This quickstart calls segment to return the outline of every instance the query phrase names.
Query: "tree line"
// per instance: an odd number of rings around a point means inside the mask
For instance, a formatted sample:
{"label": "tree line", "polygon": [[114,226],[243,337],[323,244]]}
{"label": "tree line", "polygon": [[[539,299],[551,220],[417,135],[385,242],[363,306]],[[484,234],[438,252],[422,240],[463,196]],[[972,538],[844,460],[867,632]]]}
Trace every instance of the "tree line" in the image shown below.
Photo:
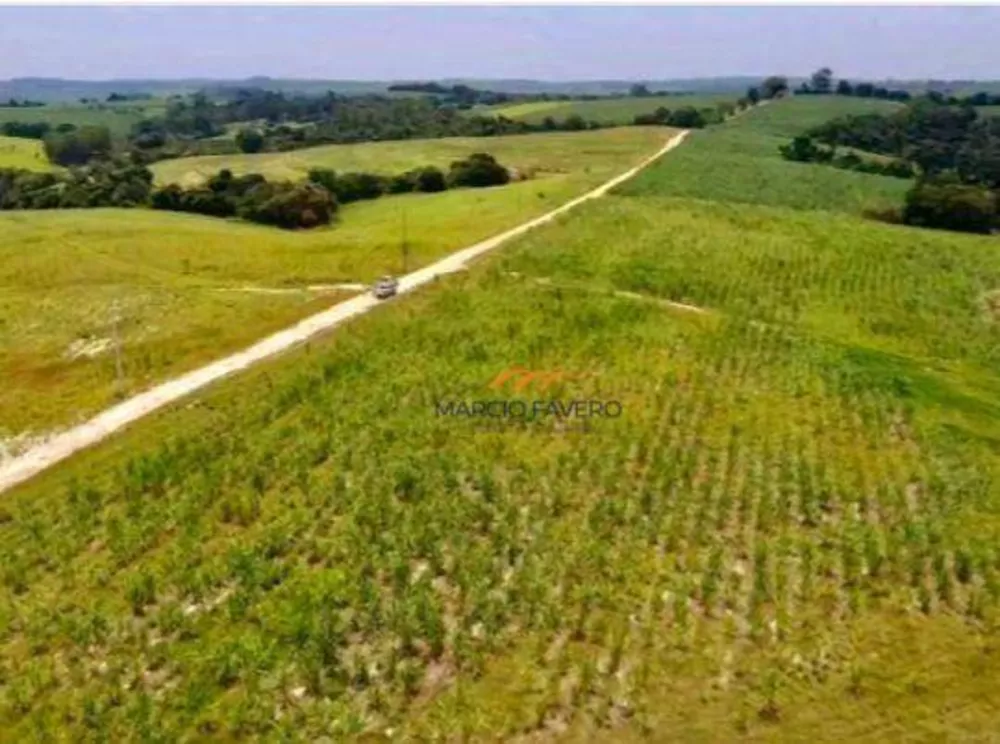
{"label": "tree line", "polygon": [[[135,125],[129,139],[129,146],[144,153],[145,161],[207,153],[284,151],[326,144],[342,144],[373,141],[464,136],[491,136],[553,130],[579,130],[602,126],[572,116],[560,122],[550,120],[534,125],[500,116],[467,115],[427,97],[341,96],[331,93],[321,96],[292,96],[266,91],[240,89],[231,93],[229,101],[213,102],[201,94],[172,102],[163,117],[143,120]],[[218,140],[233,125],[241,129],[232,140]]]}
{"label": "tree line", "polygon": [[[145,118],[134,125],[125,141],[115,140],[106,127],[61,125],[54,127],[45,122],[4,124],[4,133],[43,140],[50,161],[61,166],[75,166],[129,152],[136,161],[147,165],[162,159],[205,155],[285,151],[327,144],[343,144],[372,141],[469,136],[483,137],[553,131],[578,131],[613,126],[571,114],[562,119],[547,117],[535,124],[498,115],[469,115],[433,96],[396,97],[381,95],[341,96],[330,92],[321,96],[291,95],[253,88],[226,89],[216,101],[202,93],[171,98],[163,115]],[[718,121],[726,115],[716,110],[683,107],[673,111],[663,108],[635,120],[633,124],[660,124],[696,128]],[[407,85],[426,91],[448,90],[452,95],[481,94],[468,86],[445,86],[429,83]],[[638,84],[630,93],[641,98],[650,92]]]}
{"label": "tree line", "polygon": [[233,146],[241,152],[285,151],[327,144],[345,144],[374,141],[454,137],[487,137],[549,131],[579,131],[607,126],[595,121],[588,121],[577,115],[571,115],[559,121],[549,116],[540,123],[534,124],[501,116],[462,115],[448,109],[435,109],[423,117],[402,119],[348,116],[305,126],[285,124],[243,127],[236,135]]}
{"label": "tree line", "polygon": [[518,102],[525,102],[539,100],[550,100],[535,94],[517,94],[478,89],[462,84],[447,86],[434,82],[399,83],[388,86],[387,91],[392,92],[411,92],[432,96],[436,105],[451,106],[461,109],[467,109],[477,105],[490,106]]}
{"label": "tree line", "polygon": [[44,102],[28,100],[27,99],[21,100],[11,98],[6,101],[0,101],[0,108],[30,108],[43,107],[46,105]]}
{"label": "tree line", "polygon": [[988,233],[998,226],[998,202],[1000,198],[1000,117],[984,117],[967,100],[959,105],[948,105],[935,96],[926,95],[914,100],[908,105],[892,113],[873,113],[840,117],[812,129],[780,149],[786,159],[836,163],[835,148],[844,147],[891,157],[900,171],[888,175],[903,175],[904,166],[918,179],[900,212],[884,216],[907,224],[973,232]]}
{"label": "tree line", "polygon": [[218,217],[234,217],[290,229],[309,228],[330,223],[340,205],[357,201],[375,199],[387,194],[415,192],[433,193],[452,188],[478,188],[506,184],[510,179],[510,173],[489,154],[478,153],[452,163],[447,174],[432,165],[418,168],[393,176],[361,172],[338,173],[329,169],[311,169],[305,184],[269,183],[260,173],[236,177],[228,170],[221,171],[202,186],[185,189],[174,183],[151,192],[150,203],[153,208],[196,213]]}
{"label": "tree line", "polygon": [[722,102],[713,107],[705,107],[698,109],[692,106],[687,106],[672,110],[662,106],[651,112],[636,115],[633,120],[633,125],[656,125],[669,126],[688,129],[696,129],[721,122],[741,109],[739,105],[735,103]]}
{"label": "tree line", "polygon": [[815,72],[795,90],[795,95],[836,95],[906,102],[920,97],[939,104],[957,106],[1000,106],[1000,93],[993,93],[982,91],[962,96],[947,94],[939,90],[929,89],[917,95],[903,89],[892,89],[870,82],[852,82],[846,79],[839,79],[834,86],[833,71],[828,67],[823,67]]}
{"label": "tree line", "polygon": [[100,161],[81,167],[72,167],[62,173],[40,173],[19,169],[0,169],[0,210],[119,207],[130,208],[139,207],[195,213],[222,218],[234,217],[288,229],[306,229],[328,224],[333,220],[340,204],[392,194],[411,192],[437,192],[452,188],[476,188],[506,184],[511,174],[489,154],[478,153],[452,163],[447,173],[433,166],[414,169],[392,177],[368,173],[338,173],[323,169],[311,170],[305,183],[270,182],[259,173],[236,177],[230,170],[222,170],[203,185],[192,188],[183,188],[175,184],[154,189],[152,172],[143,165],[121,158]]}
{"label": "tree line", "polygon": [[917,171],[914,165],[904,160],[896,159],[881,161],[865,158],[852,151],[838,154],[835,146],[818,144],[809,135],[799,135],[786,145],[782,145],[779,150],[784,158],[791,161],[825,164],[842,169],[878,175],[908,179],[914,177]]}
{"label": "tree line", "polygon": [[[546,131],[579,131],[604,126],[574,114],[559,121],[550,117],[535,125],[499,116],[471,116],[418,99],[397,99],[371,96],[357,97],[286,98],[280,94],[267,93],[260,97],[237,97],[228,103],[214,104],[200,96],[173,102],[164,117],[138,121],[125,143],[115,142],[107,127],[62,125],[55,127],[46,122],[9,122],[0,126],[3,135],[41,139],[51,162],[68,167],[110,157],[113,153],[130,152],[144,165],[163,159],[198,155],[285,151],[327,144],[345,144],[371,141],[468,136],[482,137]],[[220,139],[231,125],[242,125],[234,137]]]}
{"label": "tree line", "polygon": [[672,92],[661,90],[650,90],[646,83],[633,83],[627,92],[608,93],[603,95],[594,94],[538,93],[508,93],[474,88],[461,84],[448,86],[435,82],[408,82],[392,84],[386,89],[390,92],[408,92],[419,93],[435,97],[438,103],[444,105],[453,105],[462,110],[477,105],[485,106],[523,102],[617,99],[628,97],[645,97],[675,95],[683,95],[683,92]]}
{"label": "tree line", "polygon": [[54,127],[48,122],[5,122],[0,125],[0,135],[12,137],[43,140],[50,132],[64,133],[75,130],[76,126],[69,123],[63,123]]}

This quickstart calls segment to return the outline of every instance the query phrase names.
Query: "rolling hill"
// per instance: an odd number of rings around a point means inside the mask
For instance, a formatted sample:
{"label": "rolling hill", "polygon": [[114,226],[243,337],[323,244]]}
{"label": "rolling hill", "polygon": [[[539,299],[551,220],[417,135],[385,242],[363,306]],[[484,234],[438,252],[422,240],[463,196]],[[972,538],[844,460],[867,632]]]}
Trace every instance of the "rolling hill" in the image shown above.
{"label": "rolling hill", "polygon": [[[780,101],[699,134],[632,183],[420,294],[387,304],[331,337],[216,387],[7,494],[0,526],[0,654],[6,671],[1,714],[11,737],[177,738],[697,740],[976,740],[994,734],[1000,588],[998,325],[995,317],[1000,258],[995,239],[880,224],[860,217],[861,206],[889,194],[881,181],[843,181],[823,165],[770,163],[774,142],[856,102]],[[550,373],[551,388],[500,384],[511,369]],[[535,416],[512,415],[514,401]]]}
{"label": "rolling hill", "polygon": [[[0,437],[43,431],[73,422],[111,403],[118,397],[222,355],[334,303],[385,273],[403,273],[403,241],[406,245],[406,269],[411,271],[462,247],[494,235],[553,208],[620,173],[661,147],[672,130],[651,127],[469,140],[412,141],[322,148],[320,157],[303,150],[288,155],[346,169],[350,163],[377,168],[380,163],[393,170],[449,160],[488,147],[503,163],[540,169],[532,179],[490,189],[454,189],[435,194],[408,194],[343,206],[334,226],[294,233],[237,221],[142,209],[64,210],[0,213],[0,372],[6,383],[0,391]],[[113,345],[117,312],[123,348],[123,380],[118,380]],[[251,170],[261,162],[248,156]],[[248,285],[265,291],[242,292]]]}

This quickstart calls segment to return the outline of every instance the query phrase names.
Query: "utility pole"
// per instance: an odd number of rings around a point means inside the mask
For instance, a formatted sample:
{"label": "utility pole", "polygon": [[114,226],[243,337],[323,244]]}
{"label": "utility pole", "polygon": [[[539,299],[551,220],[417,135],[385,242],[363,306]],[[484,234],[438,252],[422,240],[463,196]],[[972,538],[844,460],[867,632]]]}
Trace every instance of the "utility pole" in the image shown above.
{"label": "utility pole", "polygon": [[116,392],[120,393],[124,390],[123,383],[123,370],[120,325],[120,308],[117,300],[115,300],[112,307],[113,317],[113,341],[115,353],[116,383]]}
{"label": "utility pole", "polygon": [[407,229],[406,212],[405,207],[401,207],[401,230],[402,272],[404,276],[408,270],[408,259],[409,249],[407,241]]}

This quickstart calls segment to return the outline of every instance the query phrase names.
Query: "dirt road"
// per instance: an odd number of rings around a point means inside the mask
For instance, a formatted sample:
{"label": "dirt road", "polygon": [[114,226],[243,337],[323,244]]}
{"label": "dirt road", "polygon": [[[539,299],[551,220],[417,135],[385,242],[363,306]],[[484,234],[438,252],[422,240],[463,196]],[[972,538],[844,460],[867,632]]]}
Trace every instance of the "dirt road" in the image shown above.
{"label": "dirt road", "polygon": [[[141,418],[218,380],[275,355],[371,310],[381,302],[366,293],[338,304],[264,340],[242,351],[159,385],[103,412],[86,422],[31,448],[0,466],[0,493],[23,482],[76,452],[95,444]],[[661,149],[638,165],[589,192],[543,215],[496,236],[456,252],[433,264],[402,277],[399,281],[399,293],[404,294],[447,274],[462,270],[469,261],[534,228],[544,224],[584,202],[602,196],[680,144],[689,132],[682,131],[667,142]]]}

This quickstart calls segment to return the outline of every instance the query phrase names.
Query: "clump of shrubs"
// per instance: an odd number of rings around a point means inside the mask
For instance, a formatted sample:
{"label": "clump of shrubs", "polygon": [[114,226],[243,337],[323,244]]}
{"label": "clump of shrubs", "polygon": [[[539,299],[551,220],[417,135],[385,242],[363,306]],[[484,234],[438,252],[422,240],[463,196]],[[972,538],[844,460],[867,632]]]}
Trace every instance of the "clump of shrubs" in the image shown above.
{"label": "clump of shrubs", "polygon": [[387,193],[440,192],[449,188],[493,186],[509,182],[511,174],[490,155],[479,153],[452,163],[448,173],[431,166],[414,169],[392,177],[360,172],[340,174],[328,169],[311,169],[306,183],[271,183],[258,173],[236,177],[230,170],[223,170],[198,187],[186,189],[174,183],[154,190],[152,172],[140,162],[103,160],[84,166],[71,168],[65,173],[39,173],[16,169],[0,169],[0,209],[39,209],[150,206],[155,209],[193,213],[222,218],[235,217],[289,229],[305,229],[328,224],[333,220],[340,204],[379,197]]}
{"label": "clump of shrubs", "polygon": [[[52,129],[52,125],[47,122],[18,122],[6,122],[0,125],[0,136],[42,140]],[[68,126],[75,128],[72,124]]]}
{"label": "clump of shrubs", "polygon": [[849,152],[833,158],[832,163],[837,168],[904,179],[911,179],[917,174],[912,164],[902,160],[895,159],[882,162],[864,159],[855,153]]}
{"label": "clump of shrubs", "polygon": [[430,166],[407,172],[408,179],[413,185],[413,191],[428,193],[434,193],[443,191],[448,188],[444,174],[440,169]]}
{"label": "clump of shrubs", "polygon": [[670,126],[688,129],[702,128],[709,124],[721,121],[724,117],[723,109],[705,109],[701,111],[691,106],[687,106],[672,111],[664,107],[657,108],[654,112],[635,115],[633,125],[651,125]]}
{"label": "clump of shrubs", "polygon": [[239,217],[250,221],[291,229],[306,229],[330,223],[337,210],[337,200],[330,191],[316,184],[269,183],[259,173],[236,177],[228,170],[222,170],[202,187],[185,190],[175,184],[169,185],[154,192],[151,198],[151,207],[159,209],[197,213],[217,217]]}
{"label": "clump of shrubs", "polygon": [[818,145],[811,136],[801,135],[794,138],[790,143],[779,147],[780,154],[787,160],[795,162],[807,162],[828,164],[841,169],[899,178],[910,179],[916,175],[916,170],[911,163],[898,159],[879,161],[865,159],[851,151],[838,156],[833,147]]}
{"label": "clump of shrubs", "polygon": [[963,183],[958,179],[945,174],[930,178],[925,176],[907,193],[903,206],[868,209],[862,213],[867,218],[891,224],[901,224],[925,228],[946,230],[978,234],[990,234],[1000,227],[1000,207],[997,195],[983,186]]}
{"label": "clump of shrubs", "polygon": [[75,166],[87,164],[91,161],[110,158],[112,151],[112,140],[108,127],[94,126],[84,126],[73,130],[58,129],[43,136],[43,143],[46,154],[51,162],[64,166]]}
{"label": "clump of shrubs", "polygon": [[431,166],[408,171],[389,178],[385,184],[386,193],[395,194],[414,192],[432,193],[444,191],[448,188],[445,175],[440,169]]}
{"label": "clump of shrubs", "polygon": [[463,160],[456,161],[451,164],[447,179],[450,188],[465,187],[480,188],[507,184],[510,180],[510,173],[490,155],[485,153],[476,153]]}
{"label": "clump of shrubs", "polygon": [[902,212],[903,221],[907,224],[922,227],[983,234],[990,234],[998,225],[998,208],[996,195],[987,188],[946,179],[920,181],[907,195]]}
{"label": "clump of shrubs", "polygon": [[132,207],[145,204],[149,197],[153,176],[147,168],[129,163],[106,161],[69,169],[66,173],[39,173],[18,169],[0,169],[0,210],[117,207]]}
{"label": "clump of shrubs", "polygon": [[260,152],[265,147],[265,137],[259,130],[250,128],[245,128],[236,133],[235,142],[240,151],[244,153],[251,154]]}
{"label": "clump of shrubs", "polygon": [[370,199],[375,199],[385,194],[396,194],[416,192],[435,193],[451,188],[478,188],[506,184],[511,180],[510,172],[487,153],[476,153],[464,159],[453,162],[447,174],[437,167],[429,166],[418,168],[389,177],[371,173],[351,172],[341,174],[329,169],[311,169],[308,174],[308,181],[329,190],[341,204]]}

